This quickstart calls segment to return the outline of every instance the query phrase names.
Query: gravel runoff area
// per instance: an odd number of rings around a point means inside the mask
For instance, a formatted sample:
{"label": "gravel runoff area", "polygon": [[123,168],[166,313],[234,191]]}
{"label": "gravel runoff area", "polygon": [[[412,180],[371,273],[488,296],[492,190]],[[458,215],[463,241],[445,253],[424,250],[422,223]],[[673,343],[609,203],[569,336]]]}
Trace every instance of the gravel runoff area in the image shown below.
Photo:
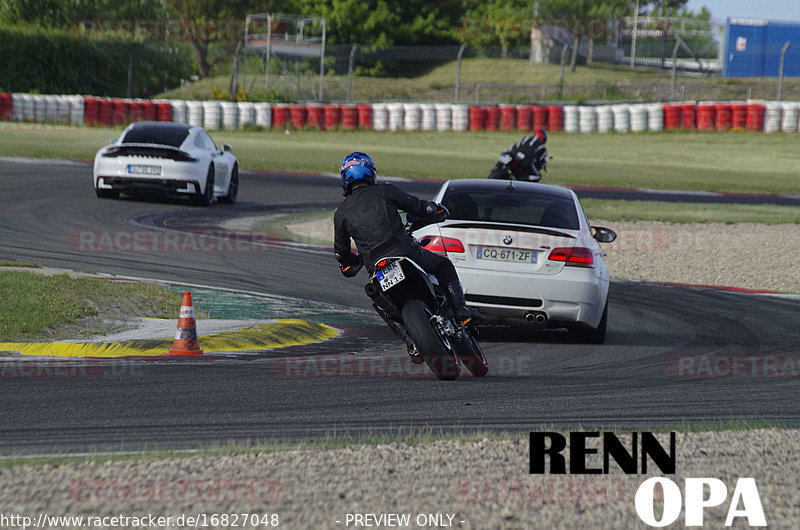
{"label": "gravel runoff area", "polygon": [[[528,439],[500,441],[444,441],[419,445],[394,444],[326,450],[299,450],[219,456],[76,463],[40,466],[23,465],[0,469],[0,505],[4,514],[91,516],[206,516],[209,523],[213,514],[277,514],[281,528],[304,529],[375,527],[515,529],[647,528],[636,513],[634,498],[646,475],[625,475],[612,463],[609,475],[530,475]],[[705,528],[722,528],[739,478],[754,478],[766,521],[771,528],[797,528],[800,523],[800,494],[797,485],[800,469],[796,453],[800,440],[799,430],[759,430],[676,434],[676,475],[665,475],[683,491],[685,478],[717,478],[725,484],[728,496],[722,505],[704,510]],[[356,526],[347,514],[408,514],[410,525],[373,524]],[[587,457],[588,467],[602,467],[602,452]],[[655,518],[662,518],[660,490],[656,488]],[[669,434],[658,434],[660,445],[669,448]],[[737,518],[733,527],[748,527],[746,518]],[[664,476],[650,461],[650,476]],[[619,434],[623,444],[630,447],[630,435]],[[684,527],[683,511],[673,527]],[[599,447],[599,439],[590,439],[588,447]],[[739,501],[737,509],[752,508]]]}
{"label": "gravel runoff area", "polygon": [[[613,278],[636,279],[657,282],[671,282],[698,285],[713,285],[758,290],[800,293],[800,268],[796,264],[800,251],[798,247],[799,225],[767,225],[751,223],[724,224],[720,223],[676,223],[641,221],[629,222],[593,220],[593,225],[609,227],[618,233],[616,242],[600,245],[607,252],[606,261]],[[324,219],[288,225],[289,231],[317,239],[332,239],[332,220]]]}

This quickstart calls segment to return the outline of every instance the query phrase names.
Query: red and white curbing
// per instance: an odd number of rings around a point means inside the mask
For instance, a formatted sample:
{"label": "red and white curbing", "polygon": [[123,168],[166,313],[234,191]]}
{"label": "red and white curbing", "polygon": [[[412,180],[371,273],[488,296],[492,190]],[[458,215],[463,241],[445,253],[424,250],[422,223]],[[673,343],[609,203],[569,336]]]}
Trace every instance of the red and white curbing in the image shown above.
{"label": "red and white curbing", "polygon": [[83,96],[0,93],[0,121],[10,122],[83,126],[119,126],[139,120],[175,121],[204,127],[209,130],[231,130],[254,126],[264,128],[289,129],[411,131],[530,131],[542,128],[552,131],[599,133],[657,132],[675,130],[725,131],[732,130],[794,133],[800,131],[800,103],[755,100],[730,102],[702,101],[698,102],[583,105],[492,105],[393,103],[351,104],[285,103],[124,99]]}

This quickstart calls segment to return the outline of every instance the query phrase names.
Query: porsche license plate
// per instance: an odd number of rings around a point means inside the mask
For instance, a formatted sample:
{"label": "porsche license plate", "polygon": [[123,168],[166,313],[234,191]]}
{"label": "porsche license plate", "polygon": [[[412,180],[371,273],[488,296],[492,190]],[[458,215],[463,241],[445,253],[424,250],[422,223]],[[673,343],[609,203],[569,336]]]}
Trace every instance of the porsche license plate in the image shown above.
{"label": "porsche license plate", "polygon": [[379,282],[381,288],[384,292],[405,279],[405,276],[398,260],[381,269],[376,272],[376,276]]}
{"label": "porsche license plate", "polygon": [[526,250],[510,249],[487,247],[477,247],[477,259],[482,260],[525,263],[537,263],[537,253],[534,251]]}
{"label": "porsche license plate", "polygon": [[127,166],[127,172],[130,174],[142,175],[155,176],[161,176],[161,166],[148,165],[131,164]]}

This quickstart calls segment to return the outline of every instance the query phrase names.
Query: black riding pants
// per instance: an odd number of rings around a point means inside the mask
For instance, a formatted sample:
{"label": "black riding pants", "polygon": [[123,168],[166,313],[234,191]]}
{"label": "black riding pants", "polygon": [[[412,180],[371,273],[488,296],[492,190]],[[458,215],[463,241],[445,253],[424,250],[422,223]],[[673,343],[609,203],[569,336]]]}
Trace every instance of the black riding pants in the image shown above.
{"label": "black riding pants", "polygon": [[406,255],[419,265],[422,269],[436,277],[440,285],[444,286],[449,283],[459,281],[458,275],[454,266],[450,260],[440,255],[421,248],[422,247],[416,247]]}

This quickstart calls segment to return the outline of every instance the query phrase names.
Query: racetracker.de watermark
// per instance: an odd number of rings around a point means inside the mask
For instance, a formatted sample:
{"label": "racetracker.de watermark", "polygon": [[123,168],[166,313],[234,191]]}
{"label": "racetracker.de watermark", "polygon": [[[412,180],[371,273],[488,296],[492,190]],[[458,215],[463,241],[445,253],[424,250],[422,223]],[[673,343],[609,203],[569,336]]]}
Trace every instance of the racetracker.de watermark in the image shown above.
{"label": "racetracker.de watermark", "polygon": [[[273,371],[278,377],[293,378],[310,378],[363,377],[367,378],[388,377],[428,378],[433,376],[426,363],[415,364],[404,351],[396,354],[381,356],[334,355],[289,356],[276,358],[273,365]],[[533,373],[530,364],[516,356],[494,355],[489,359],[491,373],[496,376],[529,375]]]}
{"label": "racetracker.de watermark", "polygon": [[425,364],[414,364],[407,354],[390,356],[374,357],[335,355],[293,357],[280,357],[275,360],[273,366],[274,373],[280,377],[293,378],[324,378],[347,377],[428,377],[431,373]]}
{"label": "racetracker.de watermark", "polygon": [[616,231],[617,237],[612,243],[603,243],[601,248],[605,251],[612,253],[643,252],[652,252],[663,251],[670,247],[671,240],[669,235],[666,231],[658,229],[623,229]]}
{"label": "racetracker.de watermark", "polygon": [[669,357],[666,367],[670,376],[680,378],[713,378],[717,377],[768,378],[777,378],[796,377],[800,376],[800,354],[754,355],[728,355],[703,354],[699,355],[680,355]]}
{"label": "racetracker.de watermark", "polygon": [[183,232],[171,231],[135,230],[84,230],[71,232],[68,237],[68,244],[71,251],[90,253],[99,252],[245,252],[269,251],[277,240],[263,235],[236,233],[220,230],[210,229],[205,231]]}
{"label": "racetracker.de watermark", "polygon": [[[448,232],[448,237],[454,238],[471,247],[495,247],[506,248],[510,243],[515,244],[513,248],[534,249],[550,248],[554,234],[548,233],[501,231],[478,231],[466,229],[451,228]],[[602,249],[607,252],[620,253],[651,252],[666,250],[670,246],[671,240],[669,235],[666,231],[658,229],[624,229],[616,231],[617,237],[612,243],[602,243]],[[569,244],[565,239],[565,244]]]}
{"label": "racetracker.de watermark", "polygon": [[71,498],[76,502],[99,503],[142,503],[165,502],[243,502],[274,503],[282,500],[286,497],[287,489],[283,482],[272,480],[225,480],[221,479],[199,480],[167,480],[163,481],[139,480],[96,479],[98,480],[80,480],[72,482],[69,489]]}
{"label": "racetracker.de watermark", "polygon": [[[26,357],[19,357],[17,352],[7,352],[16,356],[8,357],[0,357],[0,378],[85,378],[105,376],[118,376],[133,375],[139,372],[138,365],[130,363],[118,363],[92,359],[57,359]],[[4,355],[4,351],[0,351],[0,356]]]}

